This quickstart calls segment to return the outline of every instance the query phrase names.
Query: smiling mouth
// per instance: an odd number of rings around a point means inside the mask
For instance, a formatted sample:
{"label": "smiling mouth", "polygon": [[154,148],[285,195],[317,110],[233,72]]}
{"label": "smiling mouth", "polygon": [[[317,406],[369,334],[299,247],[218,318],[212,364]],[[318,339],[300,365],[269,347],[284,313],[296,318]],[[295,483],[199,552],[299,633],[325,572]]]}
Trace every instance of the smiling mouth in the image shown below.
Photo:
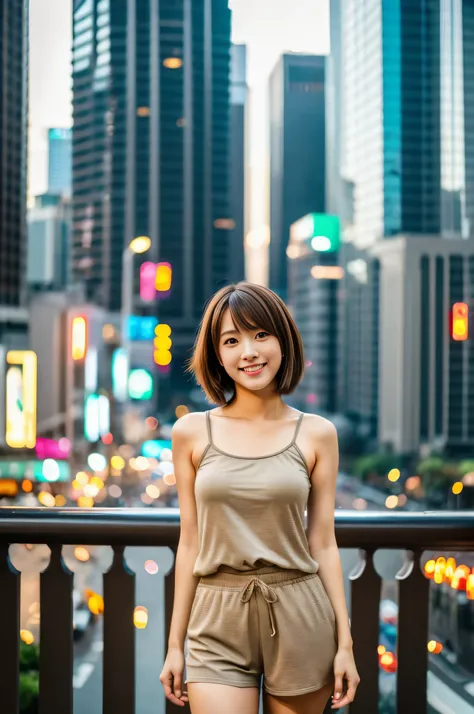
{"label": "smiling mouth", "polygon": [[258,371],[266,365],[266,363],[261,363],[263,364],[253,365],[248,367],[242,368],[238,368],[242,371],[249,373],[251,373],[255,371]]}

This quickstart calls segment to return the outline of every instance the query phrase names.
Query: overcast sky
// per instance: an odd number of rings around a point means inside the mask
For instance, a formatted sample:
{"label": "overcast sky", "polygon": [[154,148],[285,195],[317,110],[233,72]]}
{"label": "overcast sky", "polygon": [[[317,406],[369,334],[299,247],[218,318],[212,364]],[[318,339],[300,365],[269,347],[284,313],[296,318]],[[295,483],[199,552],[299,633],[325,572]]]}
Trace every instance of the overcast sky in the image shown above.
{"label": "overcast sky", "polygon": [[[252,177],[250,216],[252,229],[260,229],[267,221],[268,197],[266,193],[268,166],[267,140],[268,134],[267,105],[267,78],[279,55],[285,51],[311,52],[325,54],[329,51],[329,0],[229,0],[233,13],[233,41],[248,45],[248,82],[251,89],[250,134],[250,169]],[[29,183],[31,196],[46,190],[47,160],[46,128],[71,126],[71,14],[72,0],[34,0],[30,5],[30,110]]]}

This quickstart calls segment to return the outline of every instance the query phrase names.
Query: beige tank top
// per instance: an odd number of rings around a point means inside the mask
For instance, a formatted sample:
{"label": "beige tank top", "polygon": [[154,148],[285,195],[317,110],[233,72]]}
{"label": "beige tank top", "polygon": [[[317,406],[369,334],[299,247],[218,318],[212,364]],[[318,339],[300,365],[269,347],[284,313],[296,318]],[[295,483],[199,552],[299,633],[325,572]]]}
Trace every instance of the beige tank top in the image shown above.
{"label": "beige tank top", "polygon": [[305,531],[304,516],[311,485],[306,462],[296,440],[303,416],[301,412],[291,443],[275,453],[258,457],[236,456],[223,451],[213,444],[210,413],[206,412],[208,436],[209,442],[202,456],[196,473],[195,492],[198,522],[199,551],[193,571],[194,576],[202,576],[216,572],[222,564],[243,572],[263,566],[274,565],[284,569],[297,569],[309,573],[316,573],[319,565],[311,556]]}

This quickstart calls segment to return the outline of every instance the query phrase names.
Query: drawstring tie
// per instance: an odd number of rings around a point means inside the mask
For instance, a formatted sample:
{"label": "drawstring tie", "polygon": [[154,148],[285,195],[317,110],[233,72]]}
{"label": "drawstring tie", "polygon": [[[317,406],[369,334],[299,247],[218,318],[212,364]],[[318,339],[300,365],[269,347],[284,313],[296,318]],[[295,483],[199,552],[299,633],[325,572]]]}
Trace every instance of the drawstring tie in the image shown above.
{"label": "drawstring tie", "polygon": [[278,597],[276,592],[273,588],[257,577],[252,577],[242,591],[241,601],[245,603],[249,601],[256,588],[260,590],[267,604],[271,627],[271,636],[273,637],[276,633],[276,629],[272,604],[277,601]]}

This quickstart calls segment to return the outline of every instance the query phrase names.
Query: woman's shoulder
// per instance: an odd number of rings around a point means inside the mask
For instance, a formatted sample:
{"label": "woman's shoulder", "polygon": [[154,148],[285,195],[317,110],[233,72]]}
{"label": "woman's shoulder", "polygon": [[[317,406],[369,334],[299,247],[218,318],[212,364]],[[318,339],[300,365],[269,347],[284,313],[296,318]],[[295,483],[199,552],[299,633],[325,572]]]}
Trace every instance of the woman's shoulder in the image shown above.
{"label": "woman's shoulder", "polygon": [[206,418],[206,412],[190,412],[177,419],[172,428],[172,438],[180,440],[192,440],[201,430]]}
{"label": "woman's shoulder", "polygon": [[303,423],[306,430],[309,433],[314,437],[323,438],[325,439],[337,436],[337,431],[335,425],[328,419],[317,414],[303,412]]}

